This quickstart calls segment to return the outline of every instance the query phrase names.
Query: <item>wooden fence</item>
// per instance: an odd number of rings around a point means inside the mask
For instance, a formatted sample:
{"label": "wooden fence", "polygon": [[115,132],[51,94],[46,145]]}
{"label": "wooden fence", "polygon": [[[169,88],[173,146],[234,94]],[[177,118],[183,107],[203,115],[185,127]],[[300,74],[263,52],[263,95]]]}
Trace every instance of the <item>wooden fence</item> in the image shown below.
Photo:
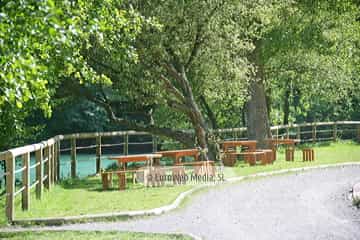
{"label": "wooden fence", "polygon": [[[60,135],[56,137],[40,143],[17,148],[9,150],[0,154],[0,160],[5,161],[6,171],[3,175],[6,177],[6,190],[5,194],[6,200],[6,216],[10,222],[14,219],[15,205],[15,197],[21,194],[21,205],[23,210],[28,210],[30,207],[30,194],[35,187],[34,191],[37,199],[41,199],[43,194],[44,187],[50,190],[54,183],[59,180],[59,176],[60,166],[59,162],[60,156],[60,142],[62,138]],[[15,178],[17,174],[21,174],[21,186],[15,186]],[[35,169],[35,181],[31,183],[30,174],[31,169]],[[22,163],[20,168],[16,169],[16,158],[21,158]],[[35,164],[31,165],[30,160],[30,156],[33,152],[35,155]]]}
{"label": "wooden fence", "polygon": [[[60,180],[60,159],[62,152],[70,151],[71,161],[70,160],[71,178],[77,177],[77,151],[84,149],[95,149],[96,173],[99,173],[101,169],[101,162],[103,149],[110,147],[121,147],[124,155],[129,154],[129,146],[151,145],[150,151],[155,152],[159,147],[166,148],[165,144],[163,139],[153,136],[145,132],[125,131],[117,132],[84,133],[65,135],[59,135],[46,141],[40,143],[17,148],[0,153],[0,161],[5,161],[6,169],[5,173],[0,178],[5,177],[6,181],[6,189],[5,193],[6,201],[6,215],[10,223],[15,219],[15,197],[21,196],[21,205],[23,210],[28,210],[30,207],[30,194],[35,192],[37,199],[41,199],[44,187],[49,190],[56,182]],[[299,139],[303,142],[309,142],[330,141],[340,139],[356,139],[360,140],[360,121],[345,121],[341,122],[328,122],[296,124],[281,126],[272,126],[271,130],[273,138],[294,138]],[[226,140],[234,140],[247,139],[247,132],[246,128],[233,128],[229,129],[223,129],[213,130],[213,132],[219,139]],[[137,142],[133,142],[128,138],[133,136],[146,136],[152,140]],[[94,144],[85,146],[77,146],[77,143],[85,139],[89,139],[94,140]],[[104,138],[114,138],[121,139],[121,143],[112,143],[108,144],[104,143]],[[15,186],[16,174],[21,174],[21,186]],[[35,179],[31,183],[30,174],[31,169],[35,169]],[[30,154],[35,155],[35,164],[30,165]],[[15,163],[17,158],[21,158],[22,165],[17,168]],[[61,148],[62,143],[67,143],[68,147]],[[174,144],[178,146],[179,143],[173,141],[169,144]]]}

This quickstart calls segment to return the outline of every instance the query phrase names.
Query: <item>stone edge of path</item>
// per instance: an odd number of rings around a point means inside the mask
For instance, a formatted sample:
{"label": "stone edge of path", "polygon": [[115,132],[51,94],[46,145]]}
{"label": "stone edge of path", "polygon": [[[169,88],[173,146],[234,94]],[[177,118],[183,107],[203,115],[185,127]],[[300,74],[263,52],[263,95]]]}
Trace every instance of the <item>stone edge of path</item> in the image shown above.
{"label": "stone edge of path", "polygon": [[[60,225],[68,223],[72,223],[82,221],[91,221],[111,219],[118,218],[126,218],[152,216],[160,215],[169,212],[178,208],[185,198],[189,196],[193,193],[201,189],[211,186],[216,186],[220,184],[210,184],[208,185],[203,185],[197,186],[180,194],[171,204],[163,206],[158,208],[147,210],[125,211],[112,213],[87,215],[75,216],[64,217],[46,218],[28,219],[20,220],[15,220],[11,223],[14,225],[45,225],[49,226],[56,225]],[[226,179],[225,183],[232,183],[254,178],[271,176],[304,171],[316,169],[321,169],[338,167],[353,166],[360,166],[360,162],[350,162],[344,163],[322,165],[309,167],[305,167],[285,169],[278,170],[274,171],[264,172],[253,174],[245,176],[235,177]],[[199,239],[194,236],[190,236],[196,239]]]}

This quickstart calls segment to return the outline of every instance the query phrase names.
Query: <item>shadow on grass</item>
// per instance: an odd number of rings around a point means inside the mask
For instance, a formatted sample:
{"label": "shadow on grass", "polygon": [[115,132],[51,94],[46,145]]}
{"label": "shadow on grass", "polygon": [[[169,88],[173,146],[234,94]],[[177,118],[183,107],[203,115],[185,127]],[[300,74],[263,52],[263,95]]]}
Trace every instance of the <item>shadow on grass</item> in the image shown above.
{"label": "shadow on grass", "polygon": [[315,143],[306,143],[299,145],[300,150],[301,149],[311,147],[311,148],[318,147],[325,147],[332,146],[330,145],[334,142],[330,141],[323,141],[325,142],[320,142],[313,144]]}
{"label": "shadow on grass", "polygon": [[61,187],[65,189],[81,189],[92,190],[96,188],[100,188],[102,187],[100,178],[90,177],[89,178],[79,179],[71,179],[63,180],[60,184]]}
{"label": "shadow on grass", "polygon": [[[103,189],[102,183],[100,177],[87,177],[89,178],[77,179],[68,179],[61,182],[60,185],[63,188],[68,190],[75,189],[81,189],[89,191],[104,192],[106,192],[119,191],[118,186],[118,179],[115,177],[113,178],[112,187],[106,190]],[[127,178],[126,190],[128,190],[143,189],[145,187],[141,184],[134,184],[132,180],[132,179]]]}

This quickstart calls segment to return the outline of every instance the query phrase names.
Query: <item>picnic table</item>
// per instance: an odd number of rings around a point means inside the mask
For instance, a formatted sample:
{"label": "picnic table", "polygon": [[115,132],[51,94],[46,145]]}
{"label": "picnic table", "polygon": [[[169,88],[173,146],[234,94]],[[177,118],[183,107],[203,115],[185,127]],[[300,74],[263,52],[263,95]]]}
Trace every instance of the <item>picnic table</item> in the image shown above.
{"label": "picnic table", "polygon": [[[148,168],[152,167],[154,158],[160,158],[163,156],[160,154],[139,154],[135,155],[130,155],[112,156],[108,159],[115,160],[122,166],[123,170],[111,171],[104,171],[101,173],[103,188],[105,190],[112,186],[112,182],[113,174],[116,174],[118,177],[119,186],[119,190],[125,190],[126,186],[126,172],[131,172],[133,175],[133,181],[135,184],[135,174],[138,170],[131,171],[127,171],[127,163],[142,162],[146,162]],[[144,173],[144,179],[146,179],[145,172]]]}
{"label": "picnic table", "polygon": [[253,140],[245,140],[241,141],[226,141],[222,142],[222,147],[224,152],[228,152],[228,149],[234,147],[243,146],[248,148],[248,151],[254,152],[256,151],[256,147],[257,141]]}
{"label": "picnic table", "polygon": [[274,154],[274,158],[276,159],[276,155],[277,147],[280,145],[286,145],[285,156],[286,161],[294,161],[294,153],[295,145],[296,143],[300,143],[301,140],[299,139],[267,139],[267,140],[270,144],[272,149],[273,149]]}
{"label": "picnic table", "polygon": [[134,162],[147,162],[148,166],[152,166],[153,162],[155,158],[161,158],[162,156],[161,154],[157,153],[155,154],[145,154],[127,155],[115,156],[109,157],[109,159],[114,160],[116,160],[119,164],[123,166],[124,170],[126,170],[127,164],[127,163]]}
{"label": "picnic table", "polygon": [[162,155],[162,157],[169,157],[174,159],[175,160],[175,164],[177,164],[181,162],[181,158],[187,156],[194,157],[195,161],[198,161],[198,156],[199,158],[200,153],[199,149],[185,149],[181,150],[177,150],[161,151],[155,153],[158,154]]}

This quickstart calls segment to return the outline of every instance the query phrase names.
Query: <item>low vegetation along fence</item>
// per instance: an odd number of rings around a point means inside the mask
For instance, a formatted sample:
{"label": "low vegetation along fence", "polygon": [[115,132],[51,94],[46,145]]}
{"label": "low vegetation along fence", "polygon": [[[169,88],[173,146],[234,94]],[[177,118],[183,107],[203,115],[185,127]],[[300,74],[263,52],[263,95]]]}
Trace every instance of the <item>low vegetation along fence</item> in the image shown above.
{"label": "low vegetation along fence", "polygon": [[[170,149],[176,147],[180,147],[179,143],[156,137],[145,132],[125,131],[119,132],[84,133],[65,135],[60,135],[43,142],[13,149],[0,153],[0,161],[5,161],[6,170],[0,177],[0,179],[5,179],[6,187],[6,191],[0,198],[6,198],[6,215],[10,223],[15,219],[15,198],[21,196],[21,205],[23,210],[28,210],[30,207],[30,194],[35,194],[37,199],[42,198],[44,188],[50,190],[53,185],[60,180],[61,155],[66,152],[70,152],[70,176],[74,179],[77,175],[77,152],[84,150],[88,150],[95,149],[95,170],[98,174],[101,170],[101,161],[104,149],[114,153],[114,148],[118,151],[125,155],[129,154],[129,149],[137,153],[136,149],[140,148],[144,152],[155,152],[158,150]],[[275,126],[271,128],[273,138],[294,138],[299,139],[303,142],[309,142],[328,141],[340,139],[360,139],[360,122],[329,122],[296,124],[281,126]],[[220,129],[212,131],[222,140],[242,140],[247,138],[247,132],[246,128],[234,128],[230,129]],[[22,162],[19,166],[15,163]],[[131,139],[132,137],[136,142]]]}

